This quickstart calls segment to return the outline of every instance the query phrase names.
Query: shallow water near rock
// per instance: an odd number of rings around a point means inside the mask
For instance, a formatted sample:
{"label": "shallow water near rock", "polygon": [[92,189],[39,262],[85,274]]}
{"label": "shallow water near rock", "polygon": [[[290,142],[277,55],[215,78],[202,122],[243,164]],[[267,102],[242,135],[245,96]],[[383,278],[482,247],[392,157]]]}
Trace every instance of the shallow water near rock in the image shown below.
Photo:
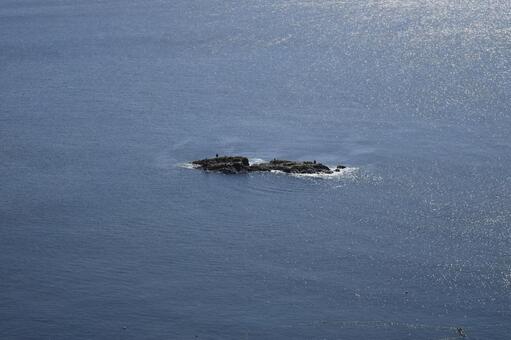
{"label": "shallow water near rock", "polygon": [[[507,1],[466,2],[432,1],[141,1],[63,1],[5,1],[0,4],[0,145],[0,339],[458,339],[457,327],[462,327],[467,339],[507,339],[511,331],[511,142],[510,6]],[[217,154],[241,154],[260,161],[273,159],[316,160],[328,165],[345,164],[349,169],[333,179],[265,173],[231,176],[186,169],[183,164]]]}

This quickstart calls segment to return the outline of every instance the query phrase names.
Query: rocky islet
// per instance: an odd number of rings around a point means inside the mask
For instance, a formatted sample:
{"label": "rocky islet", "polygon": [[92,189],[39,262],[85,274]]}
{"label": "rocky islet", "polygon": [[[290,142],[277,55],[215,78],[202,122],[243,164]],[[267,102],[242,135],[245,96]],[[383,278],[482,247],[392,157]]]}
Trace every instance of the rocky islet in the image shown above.
{"label": "rocky islet", "polygon": [[280,171],[285,173],[298,174],[331,174],[345,168],[343,165],[339,165],[333,170],[326,165],[313,161],[295,161],[275,159],[268,162],[250,164],[249,159],[243,156],[220,156],[193,161],[192,163],[195,168],[207,171],[212,171],[227,174],[239,174],[253,172],[259,172]]}

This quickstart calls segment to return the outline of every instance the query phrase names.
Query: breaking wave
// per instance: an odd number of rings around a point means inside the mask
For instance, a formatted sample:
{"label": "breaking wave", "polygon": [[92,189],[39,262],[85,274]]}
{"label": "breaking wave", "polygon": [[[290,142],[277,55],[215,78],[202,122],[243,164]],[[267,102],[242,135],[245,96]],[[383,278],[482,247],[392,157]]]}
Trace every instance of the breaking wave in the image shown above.
{"label": "breaking wave", "polygon": [[177,164],[177,167],[179,167],[187,169],[195,169],[198,167],[190,162],[184,162],[182,163]]}
{"label": "breaking wave", "polygon": [[[347,167],[337,172],[335,170],[333,173],[329,174],[322,173],[314,174],[290,174],[291,176],[301,178],[312,178],[331,179],[350,178],[354,178],[359,169],[354,167]],[[334,167],[330,167],[332,170],[336,168]]]}

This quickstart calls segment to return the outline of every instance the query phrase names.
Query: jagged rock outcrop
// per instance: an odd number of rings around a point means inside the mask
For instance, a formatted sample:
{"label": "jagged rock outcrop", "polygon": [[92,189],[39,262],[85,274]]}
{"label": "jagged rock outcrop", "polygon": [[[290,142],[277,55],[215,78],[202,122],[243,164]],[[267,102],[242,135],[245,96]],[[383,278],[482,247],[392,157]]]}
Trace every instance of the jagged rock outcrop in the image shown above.
{"label": "jagged rock outcrop", "polygon": [[303,174],[330,174],[335,171],[339,171],[345,167],[339,164],[336,169],[333,170],[326,166],[315,161],[297,161],[281,160],[275,159],[269,162],[261,163],[250,165],[248,158],[241,156],[225,156],[219,157],[194,161],[192,163],[196,168],[208,171],[214,171],[226,174],[235,174],[253,172],[266,172],[274,170],[281,171],[286,173]]}
{"label": "jagged rock outcrop", "polygon": [[239,156],[224,156],[194,161],[191,163],[198,168],[209,171],[214,171],[221,172],[227,174],[231,174],[244,173],[249,171],[250,166],[248,158]]}

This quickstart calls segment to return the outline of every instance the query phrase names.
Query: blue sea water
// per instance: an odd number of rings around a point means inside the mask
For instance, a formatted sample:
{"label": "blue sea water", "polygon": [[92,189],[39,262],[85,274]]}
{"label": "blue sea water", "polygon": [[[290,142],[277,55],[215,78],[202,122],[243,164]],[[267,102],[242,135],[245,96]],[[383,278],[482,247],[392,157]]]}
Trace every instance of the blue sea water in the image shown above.
{"label": "blue sea water", "polygon": [[[373,0],[140,0],[70,1],[1,0],[0,4],[0,339],[457,339],[460,326],[468,339],[510,339],[511,327],[511,3],[507,0],[471,1]],[[244,155],[267,160],[276,157],[348,165],[350,170],[336,178],[316,178],[271,174],[228,176],[188,169],[182,164],[217,153]]]}

